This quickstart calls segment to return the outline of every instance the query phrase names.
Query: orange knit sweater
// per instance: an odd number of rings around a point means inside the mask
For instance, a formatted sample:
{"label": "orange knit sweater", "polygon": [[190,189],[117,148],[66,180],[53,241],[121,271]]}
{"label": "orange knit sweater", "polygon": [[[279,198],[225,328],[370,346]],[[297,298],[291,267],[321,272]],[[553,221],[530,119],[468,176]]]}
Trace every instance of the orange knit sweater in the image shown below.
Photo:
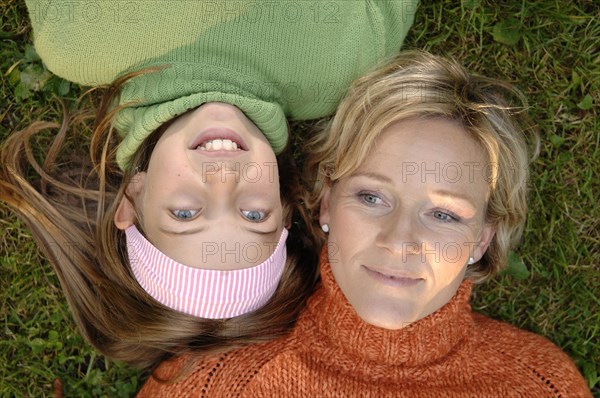
{"label": "orange knit sweater", "polygon": [[[321,258],[322,285],[312,297],[292,332],[287,336],[268,343],[252,345],[220,355],[199,359],[192,371],[176,383],[160,383],[150,377],[137,397],[322,397],[592,397],[588,387],[568,356],[544,338],[472,312],[469,303],[472,283],[464,281],[450,302],[433,314],[400,330],[386,330],[365,323],[357,315],[335,282],[328,263]],[[187,358],[179,358],[161,364],[155,374],[161,378],[168,378],[180,368]]]}

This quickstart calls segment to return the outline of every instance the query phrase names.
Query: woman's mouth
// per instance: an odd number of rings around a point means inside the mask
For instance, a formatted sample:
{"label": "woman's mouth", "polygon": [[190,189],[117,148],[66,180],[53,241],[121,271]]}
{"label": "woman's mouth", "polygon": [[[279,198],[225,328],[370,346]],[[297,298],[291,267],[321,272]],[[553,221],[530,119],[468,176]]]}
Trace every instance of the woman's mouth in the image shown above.
{"label": "woman's mouth", "polygon": [[390,271],[375,269],[370,268],[362,265],[363,268],[370,277],[376,281],[392,287],[410,287],[415,286],[419,284],[424,281],[424,279],[398,271]]}

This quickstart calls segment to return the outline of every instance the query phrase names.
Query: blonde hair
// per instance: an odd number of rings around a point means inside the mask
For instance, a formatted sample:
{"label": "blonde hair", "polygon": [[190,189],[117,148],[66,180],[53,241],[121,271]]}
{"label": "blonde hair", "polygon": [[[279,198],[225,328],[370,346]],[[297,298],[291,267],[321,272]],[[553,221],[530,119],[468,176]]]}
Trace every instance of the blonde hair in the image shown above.
{"label": "blonde hair", "polygon": [[[107,89],[97,111],[82,111],[65,118],[62,124],[39,122],[9,136],[0,149],[0,198],[24,219],[38,245],[55,270],[79,330],[91,344],[108,357],[146,368],[154,366],[168,357],[188,352],[205,353],[221,351],[244,344],[268,340],[284,332],[292,326],[305,301],[312,292],[317,278],[316,265],[318,255],[316,242],[305,232],[309,213],[300,205],[302,193],[289,153],[278,157],[284,213],[291,224],[290,236],[287,242],[287,265],[274,297],[263,308],[242,316],[221,320],[201,319],[172,310],[155,301],[136,281],[129,266],[124,232],[116,228],[113,219],[118,205],[135,170],[120,171],[115,160],[118,143],[110,123],[116,110],[109,111],[122,84],[136,73],[120,79]],[[149,137],[134,156],[134,164],[146,167],[156,142],[165,129],[166,124]],[[45,136],[39,133],[48,130],[58,130],[49,148],[35,150],[32,145]],[[89,143],[89,156],[80,149]],[[46,155],[41,163],[36,157],[41,153]]]}
{"label": "blonde hair", "polygon": [[[316,215],[322,197],[325,184],[334,184],[337,180],[349,176],[358,168],[373,149],[381,133],[393,123],[414,118],[440,118],[458,122],[485,150],[491,169],[486,221],[496,226],[496,234],[483,258],[477,263],[468,267],[466,275],[479,282],[488,278],[506,265],[509,251],[520,239],[526,218],[528,169],[529,160],[527,138],[531,138],[535,154],[540,143],[524,112],[526,103],[521,93],[507,83],[471,74],[457,62],[420,51],[405,51],[385,65],[354,81],[332,120],[308,143],[306,168],[312,189],[308,205]],[[516,99],[520,104],[515,107],[509,104],[508,99]],[[525,129],[529,130],[529,137],[525,136]]]}

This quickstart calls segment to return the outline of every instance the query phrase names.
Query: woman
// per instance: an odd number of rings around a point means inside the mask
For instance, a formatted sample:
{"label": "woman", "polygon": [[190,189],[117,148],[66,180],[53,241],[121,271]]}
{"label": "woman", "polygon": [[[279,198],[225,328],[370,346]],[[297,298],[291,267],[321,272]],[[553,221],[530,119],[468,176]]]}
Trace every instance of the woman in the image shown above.
{"label": "woman", "polygon": [[310,145],[309,170],[315,178],[311,204],[319,208],[319,222],[328,239],[321,256],[322,285],[312,296],[291,334],[275,341],[200,360],[186,378],[164,383],[178,373],[190,357],[162,364],[140,392],[140,396],[347,396],[444,396],[451,397],[592,396],[571,360],[559,349],[541,337],[472,312],[469,303],[473,283],[486,280],[506,265],[508,250],[518,241],[526,215],[526,191],[528,172],[527,135],[517,107],[513,109],[501,94],[517,94],[505,84],[472,75],[454,62],[425,53],[405,52],[391,63],[354,82],[331,123]]}
{"label": "woman", "polygon": [[[414,15],[416,1],[318,2],[179,2],[163,1],[141,2],[50,2],[27,0],[36,50],[48,68],[57,75],[85,86],[110,85],[96,116],[91,142],[92,159],[88,162],[66,136],[68,122],[62,127],[41,165],[30,150],[30,136],[55,125],[39,123],[12,136],[1,148],[0,198],[22,216],[57,272],[75,319],[85,337],[105,355],[146,368],[175,353],[218,351],[247,342],[267,339],[290,326],[316,278],[311,262],[314,243],[306,237],[292,164],[280,156],[288,142],[287,118],[310,119],[330,114],[350,81],[364,70],[398,50]],[[32,184],[30,165],[39,176]],[[287,229],[295,241],[286,245]],[[113,126],[120,135],[120,143],[113,136]]]}

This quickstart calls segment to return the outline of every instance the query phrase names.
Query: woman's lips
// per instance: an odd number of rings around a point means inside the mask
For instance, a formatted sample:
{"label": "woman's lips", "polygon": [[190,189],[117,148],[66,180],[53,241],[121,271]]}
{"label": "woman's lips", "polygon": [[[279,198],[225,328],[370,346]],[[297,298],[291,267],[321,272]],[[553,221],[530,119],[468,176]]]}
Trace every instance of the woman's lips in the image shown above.
{"label": "woman's lips", "polygon": [[419,277],[407,274],[402,272],[386,270],[382,269],[372,268],[362,265],[367,274],[372,278],[378,282],[384,284],[388,286],[397,287],[412,287],[418,285],[422,282],[424,282],[424,279]]}

